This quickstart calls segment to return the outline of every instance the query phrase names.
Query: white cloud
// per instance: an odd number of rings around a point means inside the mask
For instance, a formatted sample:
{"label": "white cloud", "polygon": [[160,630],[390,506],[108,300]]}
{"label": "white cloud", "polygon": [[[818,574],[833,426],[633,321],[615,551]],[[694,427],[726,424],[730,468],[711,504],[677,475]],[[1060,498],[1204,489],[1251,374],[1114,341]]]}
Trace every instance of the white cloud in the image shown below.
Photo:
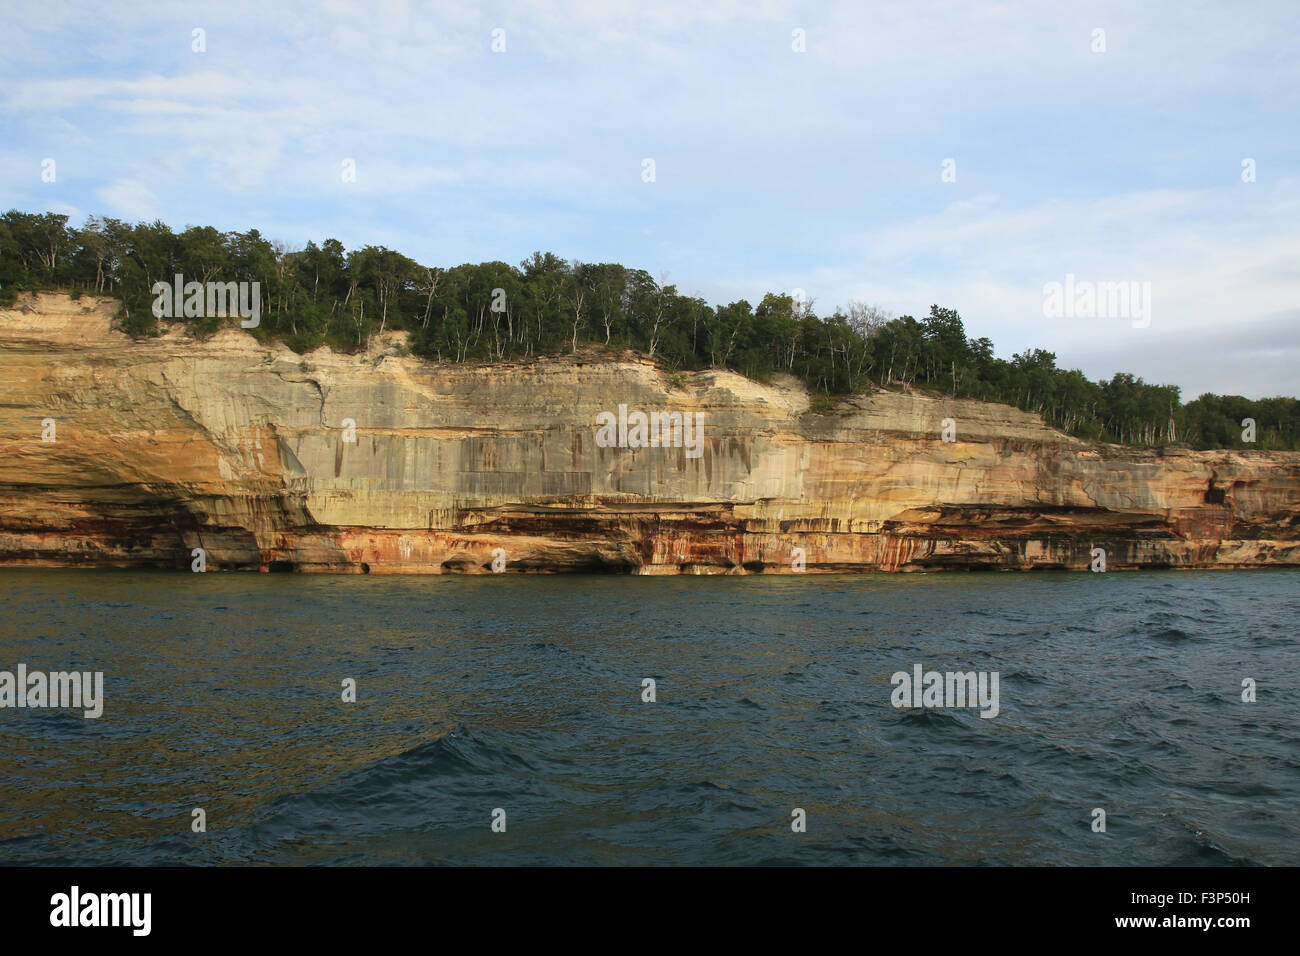
{"label": "white cloud", "polygon": [[119,180],[98,190],[97,195],[99,199],[115,217],[135,221],[151,221],[157,217],[157,199],[152,191],[140,183],[124,180]]}
{"label": "white cloud", "polygon": [[[0,163],[10,203],[60,203],[129,218],[259,229],[299,241],[337,236],[352,244],[383,243],[429,263],[521,258],[537,248],[593,260],[622,260],[722,302],[800,286],[825,310],[855,297],[920,314],[933,302],[960,308],[972,334],[990,335],[1004,354],[1034,345],[1055,350],[1064,365],[1088,360],[1138,371],[1180,355],[1179,375],[1210,379],[1217,369],[1201,352],[1217,329],[1255,328],[1297,301],[1300,204],[1290,122],[1300,104],[1300,68],[1288,41],[1300,24],[1293,4],[1261,3],[1248,18],[1170,2],[1061,8],[1020,0],[964,6],[923,0],[841,1],[815,7],[774,0],[671,0],[635,7],[590,0],[551,0],[483,6],[473,2],[285,5],[242,0],[201,11],[148,2],[6,13],[11,39],[0,73],[7,141]],[[1043,320],[1041,284],[1064,276],[1152,281],[1156,302],[1151,330]],[[59,158],[59,187],[43,191],[31,164],[47,154]],[[1238,182],[1241,156],[1258,159],[1260,182]],[[1089,52],[1092,27],[1107,29],[1108,53]],[[958,182],[940,182],[940,160],[957,158]],[[640,182],[641,158],[657,159],[658,182]],[[189,51],[192,27],[207,29],[207,53]],[[492,28],[507,30],[507,53],[489,51]],[[98,24],[79,46],[66,37],[82,21]],[[342,158],[357,160],[357,183],[340,182]],[[807,53],[790,50],[792,28],[807,30]]]}

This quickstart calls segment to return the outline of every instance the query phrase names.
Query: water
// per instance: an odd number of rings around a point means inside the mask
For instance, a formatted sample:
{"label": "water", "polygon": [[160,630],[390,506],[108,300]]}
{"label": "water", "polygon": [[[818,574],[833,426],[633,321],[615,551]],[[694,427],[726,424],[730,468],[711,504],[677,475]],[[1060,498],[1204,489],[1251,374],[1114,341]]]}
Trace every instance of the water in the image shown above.
{"label": "water", "polygon": [[[0,710],[0,864],[428,864],[1294,864],[1300,861],[1300,678],[1294,628],[1300,605],[1295,572],[1158,572],[650,578],[599,576],[388,577],[12,570],[0,572],[0,669],[103,670],[106,704],[98,721],[68,710]],[[982,720],[976,710],[901,710],[890,706],[890,674],[919,663],[930,669],[999,671],[1001,714]],[[1244,677],[1258,680],[1258,702],[1241,702]],[[207,833],[190,832],[193,808],[206,810]],[[793,808],[807,811],[807,833],[790,831]],[[341,702],[341,681],[357,680],[357,703]],[[1107,832],[1092,832],[1092,808],[1107,811]],[[491,831],[493,809],[506,810],[506,833]],[[640,700],[645,677],[656,679],[656,702]]]}

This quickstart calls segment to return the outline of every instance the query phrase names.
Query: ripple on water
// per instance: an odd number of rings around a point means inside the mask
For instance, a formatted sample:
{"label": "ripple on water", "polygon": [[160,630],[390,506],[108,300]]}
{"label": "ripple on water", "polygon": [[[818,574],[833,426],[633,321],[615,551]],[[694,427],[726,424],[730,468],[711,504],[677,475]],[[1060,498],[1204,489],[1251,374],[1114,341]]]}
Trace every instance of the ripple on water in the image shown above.
{"label": "ripple on water", "polygon": [[[217,576],[197,588],[179,588],[176,574],[0,571],[0,666],[93,667],[105,671],[105,717],[91,722],[62,711],[7,711],[0,725],[8,797],[0,807],[0,862],[211,863],[995,863],[1199,865],[1290,864],[1300,857],[1300,801],[1296,786],[1300,700],[1281,690],[1298,685],[1293,572],[1107,574],[1102,605],[1092,576],[838,576],[795,581],[705,577],[666,581],[596,577],[409,579],[385,577]],[[918,664],[927,669],[1000,672],[1000,713],[890,706],[891,673]],[[220,823],[204,842],[178,838],[176,809],[201,802]],[[1112,808],[1105,839],[1078,839],[1092,807]],[[796,837],[788,827],[793,807],[808,810],[810,831]],[[511,840],[494,838],[492,813],[505,812]],[[1260,681],[1256,703],[1240,701],[1242,678]],[[340,702],[340,680],[357,679],[356,704]],[[642,679],[657,680],[656,701],[642,700]]]}

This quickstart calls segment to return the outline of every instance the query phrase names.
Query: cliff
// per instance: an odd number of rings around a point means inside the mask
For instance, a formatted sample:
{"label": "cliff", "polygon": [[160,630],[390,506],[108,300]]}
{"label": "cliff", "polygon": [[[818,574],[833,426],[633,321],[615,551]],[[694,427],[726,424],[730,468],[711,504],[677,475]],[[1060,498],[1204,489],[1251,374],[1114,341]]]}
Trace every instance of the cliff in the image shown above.
{"label": "cliff", "polygon": [[[965,568],[1089,568],[1092,548],[1104,548],[1108,568],[1300,565],[1300,453],[1140,449],[1083,442],[1044,426],[1038,417],[1003,405],[885,392],[849,399],[830,415],[811,414],[807,392],[791,379],[764,386],[727,371],[665,375],[647,361],[564,358],[523,365],[432,365],[402,355],[395,336],[361,357],[318,351],[304,357],[231,329],[200,344],[177,329],[155,340],[133,342],[109,326],[115,302],[40,294],[0,314],[0,565],[160,566],[190,568],[192,548],[204,548],[208,569],[489,573],[495,555],[506,571],[612,570],[645,573],[789,573],[800,548],[809,572]],[[699,457],[684,447],[601,447],[596,416],[630,411],[703,413]],[[941,441],[942,420],[953,419],[956,441]]]}

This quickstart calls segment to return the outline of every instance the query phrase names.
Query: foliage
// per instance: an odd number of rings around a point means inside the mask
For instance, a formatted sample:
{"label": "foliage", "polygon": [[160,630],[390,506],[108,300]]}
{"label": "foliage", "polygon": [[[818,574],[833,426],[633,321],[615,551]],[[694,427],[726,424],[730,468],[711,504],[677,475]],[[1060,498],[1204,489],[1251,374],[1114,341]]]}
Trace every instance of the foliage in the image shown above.
{"label": "foliage", "polygon": [[[761,381],[783,372],[801,379],[814,394],[813,410],[822,414],[834,408],[833,396],[884,388],[920,388],[964,398],[1003,402],[1040,414],[1049,424],[1086,439],[1150,445],[1185,442],[1199,448],[1300,448],[1300,401],[1281,397],[1258,400],[1208,394],[1184,405],[1176,386],[1150,384],[1125,372],[1095,383],[1079,371],[1057,368],[1055,354],[1037,348],[1001,360],[988,338],[968,338],[958,311],[934,305],[923,319],[891,316],[859,302],[819,318],[810,303],[768,292],[755,307],[745,300],[714,306],[640,270],[613,263],[581,263],[538,251],[515,267],[501,261],[429,268],[380,245],[348,251],[335,238],[295,251],[266,239],[255,229],[242,233],[192,226],[176,234],[162,222],[133,224],[92,216],[80,230],[69,226],[67,215],[13,211],[0,215],[0,304],[12,303],[17,292],[55,289],[117,297],[123,330],[136,337],[156,335],[160,327],[151,310],[153,284],[183,274],[187,281],[257,281],[261,292],[261,325],[251,332],[263,341],[282,341],[301,354],[325,344],[339,351],[358,352],[386,330],[406,330],[413,355],[442,362],[501,361],[577,352],[583,348],[641,351],[675,376],[686,371],[723,367]],[[181,320],[200,338],[238,320],[204,317]],[[1257,442],[1243,443],[1241,421],[1249,417],[1257,422]]]}

